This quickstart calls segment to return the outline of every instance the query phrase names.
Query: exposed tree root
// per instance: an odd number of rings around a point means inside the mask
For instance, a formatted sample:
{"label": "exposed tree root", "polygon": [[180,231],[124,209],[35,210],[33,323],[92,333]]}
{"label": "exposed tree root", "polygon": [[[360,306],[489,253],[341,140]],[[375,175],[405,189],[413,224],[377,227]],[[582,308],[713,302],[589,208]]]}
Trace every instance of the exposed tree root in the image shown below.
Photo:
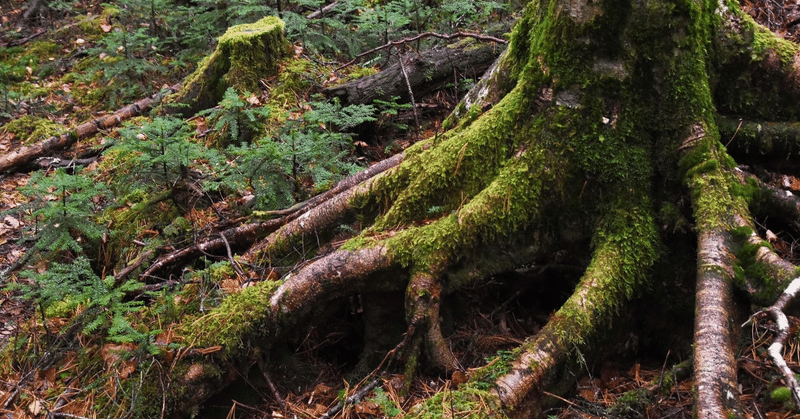
{"label": "exposed tree root", "polygon": [[[267,360],[275,346],[330,303],[353,296],[381,292],[405,295],[406,334],[370,377],[403,351],[407,389],[423,361],[444,373],[462,369],[443,332],[440,318],[445,297],[469,285],[487,281],[490,274],[536,262],[573,243],[592,243],[574,251],[583,274],[569,297],[536,334],[516,349],[471,372],[471,380],[452,392],[448,388],[411,410],[410,415],[448,417],[457,402],[479,416],[541,416],[554,388],[579,359],[597,359],[592,349],[628,307],[628,301],[650,284],[666,240],[655,228],[688,215],[674,201],[690,197],[697,248],[694,354],[697,417],[714,418],[743,416],[736,374],[733,287],[744,288],[756,303],[774,297],[777,289],[797,276],[797,268],[769,249],[757,234],[749,206],[763,205],[798,224],[800,200],[750,179],[727,154],[720,132],[749,155],[762,150],[784,157],[795,150],[800,128],[784,124],[763,135],[755,124],[713,116],[719,111],[747,111],[774,98],[770,91],[748,104],[719,89],[738,86],[768,68],[767,81],[779,80],[786,86],[797,88],[795,64],[781,63],[774,51],[757,50],[747,36],[758,30],[746,26],[717,28],[717,2],[628,2],[624,18],[615,19],[605,2],[557,1],[529,3],[507,50],[447,123],[447,133],[415,144],[400,155],[339,183],[333,190],[289,209],[261,215],[281,217],[229,229],[191,246],[163,256],[141,275],[145,280],[190,257],[224,248],[234,268],[238,262],[232,253],[269,234],[245,251],[243,259],[265,268],[320,236],[310,247],[319,251],[333,226],[355,219],[367,225],[359,236],[308,258],[305,251],[290,275],[231,291],[217,307],[177,327],[175,342],[183,346],[160,373],[155,388],[168,396],[167,411],[183,414],[260,361]],[[795,281],[770,310],[781,333],[769,353],[778,354],[787,334],[783,308],[800,288]],[[755,54],[754,65],[732,70],[739,78],[730,82],[711,71]],[[282,396],[263,365],[263,376],[275,398]],[[727,32],[718,46],[706,38],[716,31]],[[742,20],[731,12],[724,16],[727,27]],[[785,374],[788,370],[779,355],[775,361]],[[800,389],[789,381],[799,403]],[[661,183],[673,188],[662,195]],[[131,270],[118,273],[120,282]]]}
{"label": "exposed tree root", "polygon": [[[542,414],[543,392],[560,379],[559,368],[565,364],[574,350],[588,352],[588,344],[603,330],[607,330],[609,317],[623,308],[619,305],[631,296],[642,285],[655,258],[655,247],[656,235],[648,205],[640,196],[634,205],[625,205],[629,210],[614,214],[608,214],[596,236],[598,243],[589,266],[573,294],[532,341],[524,344],[518,357],[512,364],[510,372],[496,380],[497,396],[514,417],[534,417]],[[638,247],[644,242],[652,247]]]}
{"label": "exposed tree root", "polygon": [[786,165],[792,164],[790,157],[800,154],[800,123],[792,122],[775,122],[765,121],[759,122],[723,116],[717,116],[716,121],[718,125],[722,142],[728,145],[733,154],[749,155],[756,152],[765,157],[783,160]]}
{"label": "exposed tree root", "polygon": [[[220,233],[231,243],[236,246],[241,246],[255,242],[259,236],[272,232],[291,221],[303,216],[309,211],[322,205],[327,206],[316,213],[321,214],[330,214],[328,207],[333,202],[341,203],[347,199],[331,200],[335,196],[340,194],[402,162],[403,154],[399,154],[380,162],[363,171],[342,180],[331,189],[307,201],[292,207],[292,211],[281,212],[281,218],[247,224],[228,229]],[[159,272],[167,267],[203,254],[213,252],[225,246],[225,241],[217,235],[162,256],[145,271],[140,276],[145,279],[155,277]],[[315,223],[320,222],[308,214],[312,219],[301,223]],[[343,211],[347,207],[345,206],[333,211]],[[285,232],[281,234],[291,235],[291,232]],[[334,216],[332,222],[339,219]]]}
{"label": "exposed tree root", "polygon": [[731,241],[729,235],[722,231],[700,232],[698,251],[698,279],[696,299],[695,356],[695,380],[698,396],[697,412],[699,418],[715,418],[726,417],[732,412],[741,412],[741,408],[738,404],[738,388],[736,378],[736,367],[734,355],[734,333],[731,329],[732,305],[731,296],[733,273],[733,257],[730,250]]}
{"label": "exposed tree root", "polygon": [[793,372],[789,367],[783,357],[783,347],[789,335],[789,323],[783,311],[800,290],[800,278],[796,278],[790,284],[773,305],[764,310],[774,317],[773,318],[778,328],[778,334],[773,343],[769,347],[769,353],[774,363],[783,375],[787,386],[791,391],[796,406],[800,408],[800,386],[797,381]]}
{"label": "exposed tree root", "polygon": [[[755,23],[751,17],[740,10],[725,7],[721,12],[722,18],[721,24],[717,29],[717,48],[719,56],[713,63],[713,70],[716,74],[713,87],[716,110],[722,114],[745,116],[749,120],[800,121],[800,113],[795,105],[800,97],[800,47],[796,44],[777,37],[766,28]],[[777,130],[772,132],[777,140],[792,131],[781,131],[779,125]],[[759,146],[768,149],[773,146],[769,142]],[[723,144],[731,137],[723,137]],[[763,39],[762,43],[753,39]]]}
{"label": "exposed tree root", "polygon": [[[693,206],[697,220],[698,240],[698,256],[695,328],[694,370],[697,395],[697,415],[701,418],[718,418],[730,415],[741,416],[743,411],[739,403],[734,352],[735,336],[732,321],[732,292],[735,256],[734,257],[735,241],[729,230],[734,226],[736,217],[747,218],[749,214],[741,199],[731,196],[726,186],[736,180],[731,173],[719,167],[706,171],[697,169],[712,159],[723,160],[724,154],[718,148],[714,133],[710,133],[700,124],[696,124],[682,146],[685,155],[691,155],[701,148],[706,147],[705,159],[693,168],[689,168],[688,181],[693,193]],[[719,208],[726,208],[728,213],[721,213]]]}
{"label": "exposed tree root", "polygon": [[440,269],[431,268],[431,273],[423,271],[414,273],[411,277],[406,293],[407,312],[409,328],[409,334],[413,334],[414,330],[423,330],[427,351],[433,365],[447,372],[458,370],[458,362],[448,347],[442,334],[439,319],[439,310],[442,297],[442,286],[440,278]]}

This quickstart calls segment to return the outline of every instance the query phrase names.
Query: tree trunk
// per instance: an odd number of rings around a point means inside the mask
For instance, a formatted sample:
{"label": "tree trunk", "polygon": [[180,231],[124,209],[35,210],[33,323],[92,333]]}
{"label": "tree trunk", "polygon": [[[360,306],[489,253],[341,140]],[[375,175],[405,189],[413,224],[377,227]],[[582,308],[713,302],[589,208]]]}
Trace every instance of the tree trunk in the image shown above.
{"label": "tree trunk", "polygon": [[[332,198],[331,205],[307,213],[253,247],[244,258],[255,264],[267,264],[307,237],[314,237],[349,214],[362,215],[370,227],[336,251],[309,264],[276,286],[263,286],[257,299],[249,292],[231,296],[225,304],[185,331],[186,341],[201,346],[223,345],[226,358],[252,359],[246,342],[274,341],[307,316],[310,308],[353,293],[405,290],[408,330],[401,344],[413,372],[419,350],[426,350],[430,365],[444,372],[459,368],[438,325],[441,301],[466,285],[485,280],[489,274],[533,261],[538,256],[558,249],[557,243],[592,242],[583,252],[590,260],[573,294],[536,335],[518,349],[510,363],[496,361],[473,373],[471,381],[452,396],[488,415],[540,416],[547,391],[563,378],[560,373],[574,355],[588,353],[635,294],[650,282],[664,242],[656,228],[657,211],[669,200],[688,195],[693,209],[698,251],[695,351],[696,409],[700,417],[740,417],[731,318],[731,296],[737,264],[756,263],[785,271],[785,262],[763,257],[735,260],[734,254],[747,247],[764,248],[751,240],[753,228],[742,180],[720,141],[715,100],[725,103],[720,109],[759,112],[757,105],[771,101],[770,92],[754,92],[737,85],[742,94],[757,97],[756,101],[737,101],[734,94],[714,90],[736,84],[708,72],[747,58],[737,77],[765,78],[760,70],[766,65],[773,71],[764,79],[791,85],[782,101],[797,101],[794,57],[798,48],[782,44],[759,29],[733,5],[706,2],[552,0],[529,3],[511,38],[510,46],[448,121],[446,134],[420,142],[406,151],[401,165]],[[538,250],[507,263],[482,249],[510,252],[528,246]],[[244,305],[253,313],[219,335],[216,318],[239,318]],[[439,395],[412,411],[416,414],[442,413]],[[472,256],[483,266],[464,276],[459,261]],[[348,101],[362,102],[364,93],[337,88],[331,91],[348,92]],[[751,281],[747,292],[763,291],[765,284]],[[757,31],[761,44],[746,41]],[[429,208],[441,209],[432,218]]]}

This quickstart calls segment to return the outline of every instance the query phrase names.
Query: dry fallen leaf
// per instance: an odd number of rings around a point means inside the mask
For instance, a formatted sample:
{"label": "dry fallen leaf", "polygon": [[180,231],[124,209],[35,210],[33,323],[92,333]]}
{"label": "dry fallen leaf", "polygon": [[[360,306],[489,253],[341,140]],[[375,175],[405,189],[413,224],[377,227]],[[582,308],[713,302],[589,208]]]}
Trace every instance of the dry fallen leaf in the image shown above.
{"label": "dry fallen leaf", "polygon": [[41,412],[43,409],[43,405],[39,399],[36,399],[30,403],[28,407],[29,412],[34,416],[38,416]]}
{"label": "dry fallen leaf", "polygon": [[3,219],[3,223],[8,226],[12,228],[16,228],[20,227],[21,224],[19,220],[9,215],[8,215]]}
{"label": "dry fallen leaf", "polygon": [[457,386],[461,384],[466,383],[469,379],[469,377],[464,372],[460,371],[455,371],[452,375],[451,380],[453,384]]}
{"label": "dry fallen leaf", "polygon": [[355,411],[359,414],[378,415],[380,412],[380,408],[378,404],[374,402],[369,401],[365,401],[355,406]]}

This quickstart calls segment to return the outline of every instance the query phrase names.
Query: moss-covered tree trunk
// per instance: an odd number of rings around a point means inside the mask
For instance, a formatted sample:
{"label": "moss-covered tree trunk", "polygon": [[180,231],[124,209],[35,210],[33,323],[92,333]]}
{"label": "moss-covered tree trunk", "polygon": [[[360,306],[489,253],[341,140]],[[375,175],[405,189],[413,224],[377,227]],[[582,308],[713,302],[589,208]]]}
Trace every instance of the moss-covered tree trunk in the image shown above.
{"label": "moss-covered tree trunk", "polygon": [[[314,206],[244,254],[250,263],[267,265],[308,236],[317,239],[322,231],[357,213],[369,225],[360,235],[277,283],[265,283],[231,296],[220,307],[182,330],[184,341],[196,348],[222,345],[222,350],[199,361],[187,357],[167,382],[204,389],[184,393],[167,404],[178,410],[200,401],[230,378],[221,372],[233,359],[238,366],[250,365],[263,355],[258,349],[279,340],[314,308],[355,293],[404,290],[408,333],[398,347],[412,372],[422,350],[430,363],[444,373],[460,368],[441,332],[439,308],[444,298],[497,272],[527,264],[559,249],[559,243],[590,243],[583,251],[589,262],[572,295],[539,332],[516,350],[510,360],[497,361],[474,373],[470,382],[450,397],[460,406],[486,417],[497,414],[526,418],[541,414],[545,392],[561,379],[561,368],[580,354],[588,354],[632,297],[651,282],[655,265],[671,255],[663,236],[680,222],[680,202],[688,202],[697,243],[697,290],[694,358],[698,417],[728,417],[741,415],[737,395],[731,291],[737,285],[769,302],[793,273],[754,236],[748,201],[758,195],[722,145],[716,119],[719,112],[748,113],[760,118],[793,119],[800,94],[797,47],[776,39],[739,12],[738,6],[706,0],[546,0],[530,2],[513,32],[508,49],[445,125],[450,130],[405,150],[401,163]],[[442,415],[441,395],[413,411]],[[777,275],[747,276],[753,266]],[[762,88],[771,83],[783,84],[781,89]]]}

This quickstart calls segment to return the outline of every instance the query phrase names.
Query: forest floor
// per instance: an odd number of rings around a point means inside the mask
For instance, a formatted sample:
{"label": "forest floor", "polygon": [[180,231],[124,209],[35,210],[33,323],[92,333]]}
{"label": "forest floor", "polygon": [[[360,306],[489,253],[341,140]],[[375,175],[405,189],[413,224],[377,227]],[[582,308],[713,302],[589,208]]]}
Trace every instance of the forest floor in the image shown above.
{"label": "forest floor", "polygon": [[[647,418],[692,418],[692,376],[680,376],[671,366],[680,363],[684,354],[668,354],[664,359],[645,356],[634,359],[620,359],[574,372],[579,387],[567,397],[553,396],[559,402],[547,413],[554,418],[638,417]],[[297,349],[297,358],[303,363],[277,370],[281,383],[299,383],[277,389],[286,404],[283,409],[272,395],[262,395],[263,377],[244,377],[226,391],[207,402],[203,412],[204,417],[270,417],[274,418],[319,417],[337,403],[337,391],[342,385],[342,372],[359,352],[341,341],[354,338],[341,333],[354,325],[332,324],[315,328]],[[482,365],[487,358],[515,347],[536,331],[536,324],[550,315],[554,302],[537,300],[537,295],[552,295],[540,288],[534,293],[530,288],[502,289],[491,284],[474,290],[455,304],[469,305],[471,314],[448,331],[453,351],[466,369]],[[800,417],[790,401],[773,401],[771,384],[777,374],[766,353],[772,337],[771,324],[763,320],[740,328],[742,347],[738,360],[743,404],[753,417],[771,419]],[[86,92],[100,87],[78,82],[62,84],[63,76],[57,69],[53,74],[41,79],[31,76],[30,83],[42,88],[52,88],[53,93],[35,103],[16,102],[10,111],[13,120],[23,116],[33,107],[49,107],[72,110],[67,113],[49,115],[53,122],[66,126],[74,126],[114,110],[104,108],[102,104],[86,108],[69,102],[80,91]],[[0,271],[16,264],[32,244],[21,240],[27,220],[5,213],[28,202],[18,189],[28,183],[29,171],[0,175]],[[785,38],[800,42],[800,7],[792,0],[780,4],[774,0],[746,0],[743,4],[746,11],[763,24]],[[33,40],[48,39],[52,34],[48,27],[62,27],[75,23],[69,19],[39,27],[34,24],[21,27],[14,26],[27,1],[6,1],[0,9],[0,46],[24,45]],[[423,371],[415,380],[410,396],[403,399],[398,393],[403,381],[402,375],[384,376],[385,396],[391,404],[404,411],[433,394],[457,386],[462,378],[426,375]],[[3,290],[0,294],[0,347],[16,333],[18,326],[36,321],[35,308]],[[413,143],[416,133],[407,131],[381,131],[380,138],[359,138],[367,144],[361,152],[369,160],[376,161]],[[419,101],[427,111],[422,116],[422,137],[429,136],[458,101],[452,94],[441,92]],[[795,263],[800,259],[800,241],[779,230],[771,235],[762,230],[782,256]],[[10,417],[38,416],[41,412],[33,400],[25,409],[9,410],[8,401],[15,383],[0,383],[0,416]],[[336,414],[342,418],[370,418],[380,416],[383,408],[370,398]],[[99,146],[100,135],[80,142],[57,156],[69,160]],[[800,372],[800,340],[794,339],[788,344],[784,355],[790,367]],[[0,154],[19,148],[20,139],[14,132],[0,131]],[[30,389],[46,388],[53,375],[64,371],[38,370]],[[147,80],[153,92],[160,87],[180,82],[180,74],[158,80]],[[774,176],[775,186],[800,185],[800,179],[789,176]],[[361,309],[360,301],[351,301],[340,310],[346,314],[339,321],[348,322],[347,312],[354,314]],[[413,115],[407,111],[386,122],[413,124]],[[521,285],[542,272],[519,271],[508,274],[519,276]],[[66,51],[72,51],[78,40],[55,40]],[[789,316],[793,335],[800,325],[800,312]],[[66,69],[69,56],[54,59]],[[686,289],[686,298],[693,298],[693,289]],[[13,38],[7,37],[10,31],[22,32]],[[344,382],[345,388],[358,384]],[[85,406],[84,415],[92,416]]]}

